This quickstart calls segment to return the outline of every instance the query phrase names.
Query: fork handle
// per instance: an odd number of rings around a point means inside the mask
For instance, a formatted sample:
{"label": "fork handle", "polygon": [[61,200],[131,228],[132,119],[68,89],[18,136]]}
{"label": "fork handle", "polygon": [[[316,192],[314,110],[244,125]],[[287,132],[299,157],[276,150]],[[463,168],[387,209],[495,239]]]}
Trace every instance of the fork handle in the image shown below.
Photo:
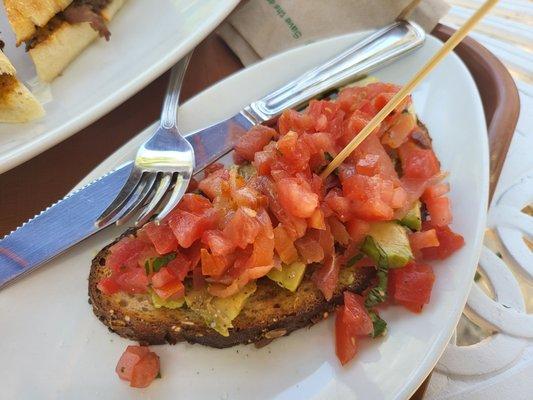
{"label": "fork handle", "polygon": [[177,127],[177,111],[182,83],[192,54],[192,52],[190,52],[172,67],[162,109],[160,121],[161,126],[166,129],[169,129]]}
{"label": "fork handle", "polygon": [[252,103],[244,108],[243,113],[254,123],[262,123],[276,117],[285,109],[299,106],[329,89],[336,87],[349,80],[390,63],[406,53],[422,45],[425,39],[425,33],[421,27],[414,23],[406,21],[397,21],[377,31],[364,40],[348,48],[337,56],[323,64],[311,70],[261,99]]}

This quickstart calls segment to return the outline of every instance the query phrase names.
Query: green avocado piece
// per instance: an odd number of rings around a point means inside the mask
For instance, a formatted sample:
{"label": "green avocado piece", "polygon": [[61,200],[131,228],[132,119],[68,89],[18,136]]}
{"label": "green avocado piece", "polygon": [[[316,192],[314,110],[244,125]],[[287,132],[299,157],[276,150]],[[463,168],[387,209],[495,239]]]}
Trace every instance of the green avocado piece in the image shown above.
{"label": "green avocado piece", "polygon": [[421,231],[421,203],[418,199],[407,213],[400,221],[401,224],[415,231]]}
{"label": "green avocado piece", "polygon": [[370,257],[378,264],[386,262],[388,267],[393,268],[397,268],[405,266],[413,257],[408,238],[406,228],[395,222],[389,221],[387,222],[376,222],[371,224],[370,232],[363,243],[361,250]]}
{"label": "green avocado piece", "polygon": [[155,308],[159,308],[163,307],[171,309],[175,309],[180,308],[185,304],[185,298],[182,298],[174,300],[168,300],[162,299],[156,292],[151,289],[149,290],[150,294],[152,303]]}
{"label": "green avocado piece", "polygon": [[283,264],[281,270],[273,269],[267,274],[267,277],[274,281],[280,286],[292,292],[296,291],[296,290],[301,282],[305,272],[306,264],[298,261],[290,264]]}
{"label": "green avocado piece", "polygon": [[237,293],[226,298],[222,298],[211,296],[206,289],[196,290],[192,290],[185,295],[185,299],[187,306],[201,316],[207,325],[225,337],[229,336],[229,328],[233,327],[232,322],[239,314],[244,306],[246,301],[256,290],[256,281],[249,283]]}

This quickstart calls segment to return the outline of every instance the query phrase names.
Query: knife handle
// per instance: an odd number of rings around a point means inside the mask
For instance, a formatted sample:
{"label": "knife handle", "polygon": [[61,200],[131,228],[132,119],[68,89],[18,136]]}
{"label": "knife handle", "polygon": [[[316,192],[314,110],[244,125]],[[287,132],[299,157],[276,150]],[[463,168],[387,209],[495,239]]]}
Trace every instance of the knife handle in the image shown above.
{"label": "knife handle", "polygon": [[346,82],[390,63],[405,54],[421,46],[425,39],[425,31],[415,23],[406,21],[399,21],[379,30],[365,39],[348,48],[336,57],[317,67],[308,71],[303,75],[257,101],[244,108],[243,113],[255,123],[262,123],[278,116],[284,109],[297,107],[328,90],[339,86]]}

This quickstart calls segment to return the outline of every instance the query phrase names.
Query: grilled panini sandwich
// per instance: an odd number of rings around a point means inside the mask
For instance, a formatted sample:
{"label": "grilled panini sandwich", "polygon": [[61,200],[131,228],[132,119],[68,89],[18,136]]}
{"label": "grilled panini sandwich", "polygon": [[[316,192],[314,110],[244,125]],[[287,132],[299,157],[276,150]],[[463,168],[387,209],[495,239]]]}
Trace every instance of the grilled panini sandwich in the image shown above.
{"label": "grilled panini sandwich", "polygon": [[26,48],[36,67],[37,73],[40,79],[45,82],[49,82],[59,75],[78,54],[99,36],[109,40],[110,34],[107,25],[126,0],[3,0],[8,19],[16,35],[17,45],[25,43]]}

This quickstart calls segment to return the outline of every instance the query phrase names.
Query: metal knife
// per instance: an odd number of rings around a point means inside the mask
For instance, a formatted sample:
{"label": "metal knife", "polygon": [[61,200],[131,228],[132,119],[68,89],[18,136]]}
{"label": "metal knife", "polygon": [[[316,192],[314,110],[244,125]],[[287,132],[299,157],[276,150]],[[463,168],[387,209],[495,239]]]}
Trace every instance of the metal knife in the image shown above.
{"label": "metal knife", "polygon": [[[271,121],[285,109],[301,106],[314,97],[389,63],[422,45],[425,39],[425,32],[417,25],[411,22],[399,21],[387,26],[347,49],[337,56],[261,99],[252,103],[231,118],[206,128],[190,133],[186,137],[194,148],[197,165],[195,172],[199,172],[209,164],[230,151],[236,139],[254,125]],[[128,163],[68,195],[27,222],[0,241],[0,289],[24,275],[29,273],[56,256],[105,227],[97,228],[94,222],[116,195],[129,175],[132,163]]]}

